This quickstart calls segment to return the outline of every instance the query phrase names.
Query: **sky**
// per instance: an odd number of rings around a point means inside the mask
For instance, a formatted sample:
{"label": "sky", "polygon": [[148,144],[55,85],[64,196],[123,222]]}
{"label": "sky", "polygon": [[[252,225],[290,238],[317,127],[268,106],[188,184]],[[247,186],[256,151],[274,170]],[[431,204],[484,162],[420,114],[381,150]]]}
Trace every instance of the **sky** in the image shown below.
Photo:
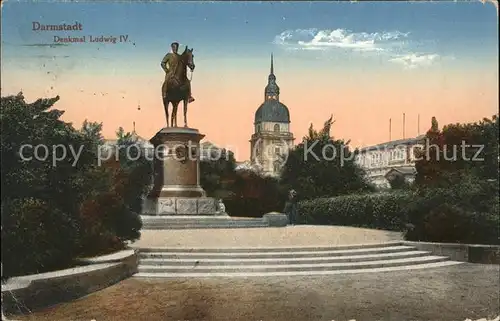
{"label": "sky", "polygon": [[[333,114],[335,121],[331,131],[334,137],[351,141],[352,146],[364,147],[403,137],[403,112],[406,120],[404,134],[406,138],[425,133],[434,115],[441,126],[450,123],[477,121],[498,113],[498,11],[492,4],[477,2],[224,2],[34,2],[2,1],[2,29],[1,96],[23,92],[28,101],[59,95],[55,108],[66,111],[62,118],[79,128],[84,120],[102,122],[104,137],[113,139],[118,126],[132,132],[134,124],[139,136],[149,139],[166,124],[161,97],[161,86],[165,75],[159,64],[174,41],[194,49],[196,69],[192,75],[192,90],[196,101],[188,106],[188,124],[206,135],[205,139],[219,146],[233,150],[238,161],[248,159],[255,112],[263,101],[270,67],[270,54],[274,53],[274,71],[281,90],[280,101],[289,107],[292,130],[299,144],[312,122],[317,129]],[[82,31],[33,31],[34,21],[44,25],[81,23]],[[54,37],[79,37],[84,35],[88,42],[54,46]],[[116,43],[89,43],[89,37],[117,37]],[[120,36],[128,36],[127,41],[119,42]],[[178,123],[182,123],[181,109],[178,114]],[[392,119],[391,134],[388,119]]]}

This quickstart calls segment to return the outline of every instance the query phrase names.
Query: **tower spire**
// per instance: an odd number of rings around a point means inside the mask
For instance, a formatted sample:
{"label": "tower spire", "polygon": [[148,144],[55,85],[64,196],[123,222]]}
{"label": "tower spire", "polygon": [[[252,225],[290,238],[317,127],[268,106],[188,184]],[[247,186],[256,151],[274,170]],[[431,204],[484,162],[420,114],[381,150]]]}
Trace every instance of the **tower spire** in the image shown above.
{"label": "tower spire", "polygon": [[270,74],[274,74],[273,58],[273,53],[271,53],[271,61]]}
{"label": "tower spire", "polygon": [[268,77],[268,83],[265,89],[265,100],[269,100],[270,99],[275,100],[279,100],[279,88],[277,84],[276,83],[276,77],[274,74],[274,62],[273,55],[271,52],[271,60],[270,73]]}

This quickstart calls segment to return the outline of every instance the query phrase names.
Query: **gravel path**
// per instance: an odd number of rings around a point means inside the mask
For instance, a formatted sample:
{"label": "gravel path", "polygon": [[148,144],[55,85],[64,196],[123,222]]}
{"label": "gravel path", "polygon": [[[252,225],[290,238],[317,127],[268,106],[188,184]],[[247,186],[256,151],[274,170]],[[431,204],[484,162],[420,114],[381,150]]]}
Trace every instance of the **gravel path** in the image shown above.
{"label": "gravel path", "polygon": [[342,275],[331,277],[232,278],[184,279],[177,280],[132,278],[76,301],[64,304],[27,316],[17,316],[15,320],[58,321],[66,320],[79,321],[108,321],[123,320],[146,321],[185,320],[227,320],[236,321],[267,320],[271,321],[342,320],[370,321],[377,320],[411,321],[462,321],[467,318],[476,319],[500,315],[499,301],[500,273],[498,265],[464,264],[445,268],[369,274]]}
{"label": "gravel path", "polygon": [[181,230],[141,230],[141,239],[131,245],[134,247],[247,247],[270,246],[316,246],[377,243],[402,240],[401,234],[397,232],[349,227],[335,226],[302,226],[298,225],[279,228],[248,228],[226,229],[203,229]]}

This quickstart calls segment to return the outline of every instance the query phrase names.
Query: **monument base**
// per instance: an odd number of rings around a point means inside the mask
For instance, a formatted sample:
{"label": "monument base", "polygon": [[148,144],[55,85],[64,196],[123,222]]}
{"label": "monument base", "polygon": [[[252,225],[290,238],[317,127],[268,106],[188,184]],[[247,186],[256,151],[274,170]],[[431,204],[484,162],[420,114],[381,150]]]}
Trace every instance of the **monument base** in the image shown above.
{"label": "monument base", "polygon": [[143,207],[143,215],[163,216],[166,215],[206,215],[227,216],[227,213],[219,213],[217,207],[217,201],[215,198],[207,197],[159,197],[157,198],[148,198],[144,200]]}
{"label": "monument base", "polygon": [[196,186],[171,185],[170,185],[164,185],[158,192],[154,192],[150,193],[150,197],[157,198],[187,198],[202,197],[206,197],[206,193],[200,185]]}

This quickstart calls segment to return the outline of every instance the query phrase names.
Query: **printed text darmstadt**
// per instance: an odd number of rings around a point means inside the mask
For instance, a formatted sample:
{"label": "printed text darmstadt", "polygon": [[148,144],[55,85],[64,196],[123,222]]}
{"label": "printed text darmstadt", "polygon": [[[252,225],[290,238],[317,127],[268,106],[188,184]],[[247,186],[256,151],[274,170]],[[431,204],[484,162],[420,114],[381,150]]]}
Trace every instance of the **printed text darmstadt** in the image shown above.
{"label": "printed text darmstadt", "polygon": [[130,41],[128,35],[119,35],[115,36],[111,35],[82,35],[78,33],[84,30],[82,23],[76,21],[72,24],[65,23],[53,24],[46,24],[36,21],[32,21],[32,30],[36,32],[49,32],[58,31],[75,32],[74,35],[65,34],[67,35],[53,35],[53,43],[107,43],[112,44],[121,43],[125,43]]}

